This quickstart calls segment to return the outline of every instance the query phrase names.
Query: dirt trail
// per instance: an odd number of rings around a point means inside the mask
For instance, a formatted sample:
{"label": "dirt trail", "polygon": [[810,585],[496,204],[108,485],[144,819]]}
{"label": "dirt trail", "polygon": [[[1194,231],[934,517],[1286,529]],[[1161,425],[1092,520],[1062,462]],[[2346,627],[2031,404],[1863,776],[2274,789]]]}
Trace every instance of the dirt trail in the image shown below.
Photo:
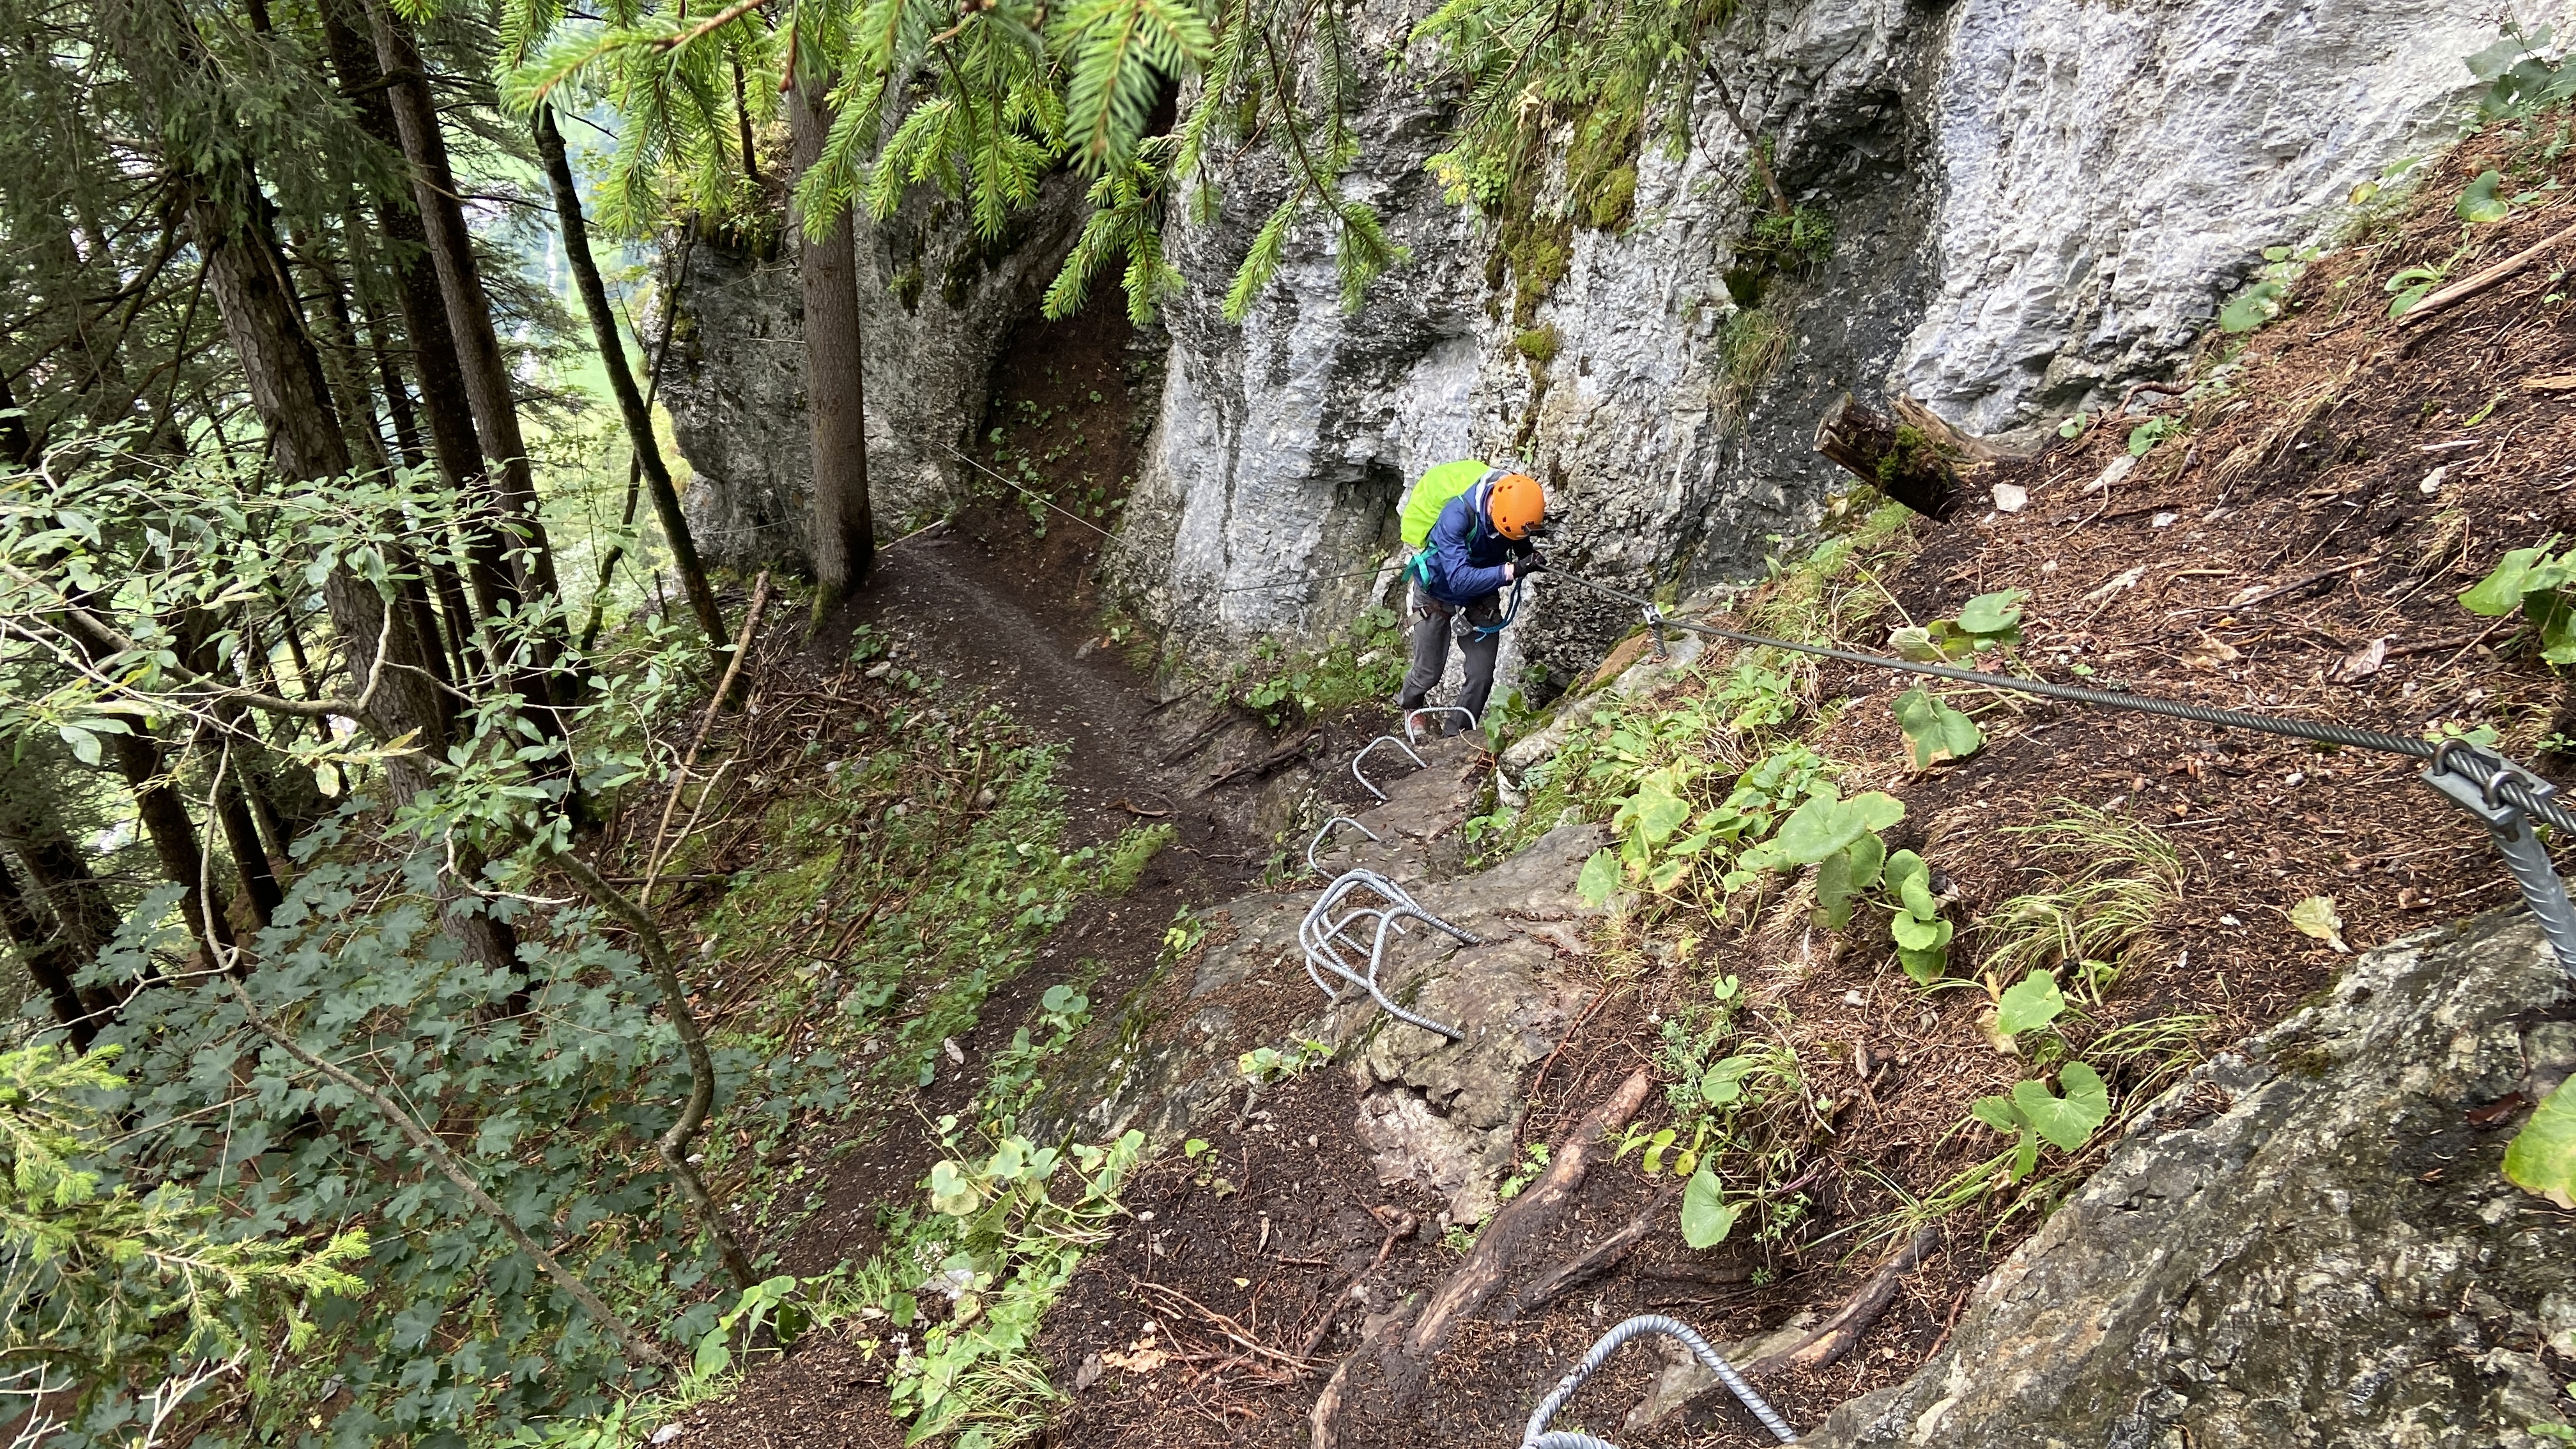
{"label": "dirt trail", "polygon": [[1156,701],[1151,681],[1132,669],[1089,628],[1090,615],[1059,590],[1055,604],[1032,598],[961,532],[943,526],[888,551],[857,618],[904,641],[922,660],[904,659],[905,666],[944,675],[956,686],[990,689],[993,698],[1038,733],[1060,739],[1071,747],[1062,774],[1075,839],[1085,843],[1108,838],[1142,819],[1166,818],[1200,858],[1240,861],[1249,855],[1244,842],[1231,839],[1209,797],[1188,794],[1197,781],[1186,771],[1156,766],[1150,749]]}

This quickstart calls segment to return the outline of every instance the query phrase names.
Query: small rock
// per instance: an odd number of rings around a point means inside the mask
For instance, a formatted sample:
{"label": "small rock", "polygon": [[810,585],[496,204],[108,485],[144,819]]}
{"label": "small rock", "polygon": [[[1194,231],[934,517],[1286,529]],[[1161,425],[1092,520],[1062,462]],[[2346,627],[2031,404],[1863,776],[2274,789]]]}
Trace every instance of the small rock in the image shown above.
{"label": "small rock", "polygon": [[942,1050],[952,1063],[962,1066],[966,1061],[965,1053],[954,1037],[943,1038]]}
{"label": "small rock", "polygon": [[2170,511],[2156,513],[2151,519],[2151,527],[2158,529],[2168,528],[2176,522],[2179,514]]}
{"label": "small rock", "polygon": [[682,1433],[682,1427],[676,1423],[663,1425],[652,1432],[648,1441],[655,1446],[666,1445],[678,1439]]}
{"label": "small rock", "polygon": [[1866,1005],[1866,997],[1859,990],[1851,990],[1844,993],[1843,998],[1845,1004],[1857,1007]]}
{"label": "small rock", "polygon": [[1991,495],[1995,508],[2000,512],[2009,514],[2021,512],[2028,504],[2028,492],[2023,486],[2007,483],[1998,483],[1991,488]]}
{"label": "small rock", "polygon": [[1076,1393],[1083,1392],[1097,1382],[1104,1370],[1103,1357],[1099,1351],[1093,1351],[1085,1356],[1076,1371],[1072,1386]]}
{"label": "small rock", "polygon": [[2447,464],[2432,469],[2419,485],[2419,492],[2429,497],[2438,493],[2447,475]]}
{"label": "small rock", "polygon": [[884,660],[864,671],[864,677],[871,680],[880,680],[884,678],[891,672],[893,665],[892,660]]}
{"label": "small rock", "polygon": [[2080,491],[2086,495],[2100,492],[2118,483],[2136,466],[2138,459],[2134,456],[2123,453],[2112,460],[2093,481]]}

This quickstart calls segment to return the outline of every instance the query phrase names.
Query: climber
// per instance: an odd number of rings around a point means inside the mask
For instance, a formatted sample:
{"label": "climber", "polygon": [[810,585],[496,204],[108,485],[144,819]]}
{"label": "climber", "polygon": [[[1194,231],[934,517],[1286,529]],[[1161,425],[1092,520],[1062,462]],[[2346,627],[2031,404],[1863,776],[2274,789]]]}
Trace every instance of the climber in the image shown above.
{"label": "climber", "polygon": [[[1399,710],[1420,710],[1445,671],[1453,631],[1461,644],[1465,676],[1455,704],[1481,719],[1491,691],[1500,634],[1518,607],[1519,583],[1544,566],[1532,542],[1544,532],[1547,499],[1539,482],[1528,476],[1469,458],[1429,469],[1408,494],[1401,508],[1401,534],[1414,553],[1407,569],[1413,625],[1412,659],[1397,702]],[[1508,610],[1500,593],[1507,584],[1513,591]]]}

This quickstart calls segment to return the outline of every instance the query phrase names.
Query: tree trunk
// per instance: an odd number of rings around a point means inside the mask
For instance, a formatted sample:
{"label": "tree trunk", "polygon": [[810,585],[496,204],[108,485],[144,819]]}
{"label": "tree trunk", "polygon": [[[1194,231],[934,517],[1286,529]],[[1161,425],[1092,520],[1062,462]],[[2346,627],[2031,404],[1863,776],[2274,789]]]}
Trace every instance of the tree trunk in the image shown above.
{"label": "tree trunk", "polygon": [[[348,474],[351,462],[317,352],[295,305],[267,216],[258,186],[246,165],[234,162],[227,175],[207,176],[173,164],[174,180],[229,341],[242,364],[245,383],[268,436],[272,463],[288,478],[315,482]],[[387,758],[386,771],[396,803],[410,798],[431,781],[428,764],[450,737],[452,721],[427,651],[408,610],[398,606],[388,627],[386,599],[375,586],[344,567],[325,577],[322,591],[347,653],[355,693],[376,680],[361,726],[381,742],[411,738],[411,748]],[[448,923],[474,960],[490,969],[517,973],[516,938],[507,925],[451,896]],[[480,860],[460,851],[456,870],[469,881],[481,870]],[[375,657],[380,637],[387,657]]]}
{"label": "tree trunk", "polygon": [[484,456],[493,465],[503,511],[525,560],[518,576],[524,598],[561,597],[550,547],[540,519],[530,462],[509,385],[509,372],[494,326],[426,72],[406,23],[380,0],[366,0],[379,70],[392,81],[386,92],[404,155],[412,170],[414,194]]}
{"label": "tree trunk", "polygon": [[109,736],[122,774],[133,794],[141,825],[153,846],[165,880],[182,888],[181,910],[208,968],[225,963],[225,948],[235,945],[228,914],[229,907],[219,888],[213,888],[194,821],[182,796],[163,776],[164,756],[157,740],[135,720],[132,733]]}
{"label": "tree trunk", "polygon": [[0,856],[0,928],[16,946],[32,981],[46,994],[58,1021],[67,1029],[75,1046],[85,1051],[95,1039],[98,1024],[73,984],[73,974],[82,962],[74,958],[62,931],[47,928],[4,858]]}
{"label": "tree trunk", "polygon": [[645,483],[648,488],[692,610],[715,655],[724,653],[728,637],[720,608],[699,557],[672,478],[659,448],[648,407],[629,369],[621,334],[593,254],[567,152],[550,105],[540,104],[533,119],[535,138],[550,184],[566,254]]}
{"label": "tree trunk", "polygon": [[1814,450],[1868,482],[1891,499],[1935,520],[1948,518],[1957,504],[1957,475],[1942,441],[1878,412],[1848,394],[1819,421]]}
{"label": "tree trunk", "polygon": [[[859,303],[850,215],[845,207],[817,240],[800,217],[790,214],[799,250],[807,397],[811,427],[813,561],[817,584],[813,618],[819,625],[873,572],[874,552],[867,472]],[[829,76],[796,75],[788,102],[791,132],[790,195],[806,170],[818,162],[834,116],[828,100]]]}
{"label": "tree trunk", "polygon": [[[120,924],[120,913],[104,886],[90,869],[88,857],[62,820],[54,792],[62,786],[31,759],[0,760],[0,839],[17,855],[51,915],[75,973],[108,948]],[[92,1014],[102,1022],[113,1013],[120,999],[116,992],[94,987],[81,993]]]}
{"label": "tree trunk", "polygon": [[[481,444],[440,285],[428,258],[428,238],[414,192],[377,198],[385,265],[393,283],[404,332],[409,342],[429,449],[445,487],[468,503],[465,548],[469,584],[483,619],[496,618],[520,596],[498,528],[503,509]],[[359,10],[359,0],[320,0],[319,13],[343,92],[352,96],[362,130],[397,154],[405,150],[366,17]]]}

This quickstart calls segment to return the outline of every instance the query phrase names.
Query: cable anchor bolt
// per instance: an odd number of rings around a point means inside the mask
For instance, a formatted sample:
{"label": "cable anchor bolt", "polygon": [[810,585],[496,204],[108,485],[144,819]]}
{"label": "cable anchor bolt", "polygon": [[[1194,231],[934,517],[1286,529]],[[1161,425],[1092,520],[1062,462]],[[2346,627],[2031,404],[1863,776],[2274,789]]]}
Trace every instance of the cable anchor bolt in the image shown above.
{"label": "cable anchor bolt", "polygon": [[1666,620],[1658,605],[1650,602],[1643,605],[1640,610],[1654,654],[1658,659],[1668,658],[1664,631]]}
{"label": "cable anchor bolt", "polygon": [[2485,825],[2559,964],[2572,976],[2576,976],[2576,908],[2523,806],[2505,797],[2508,791],[2544,808],[2558,793],[2557,787],[2522,766],[2494,752],[2462,740],[2453,740],[2441,746],[2423,772],[2424,782]]}

